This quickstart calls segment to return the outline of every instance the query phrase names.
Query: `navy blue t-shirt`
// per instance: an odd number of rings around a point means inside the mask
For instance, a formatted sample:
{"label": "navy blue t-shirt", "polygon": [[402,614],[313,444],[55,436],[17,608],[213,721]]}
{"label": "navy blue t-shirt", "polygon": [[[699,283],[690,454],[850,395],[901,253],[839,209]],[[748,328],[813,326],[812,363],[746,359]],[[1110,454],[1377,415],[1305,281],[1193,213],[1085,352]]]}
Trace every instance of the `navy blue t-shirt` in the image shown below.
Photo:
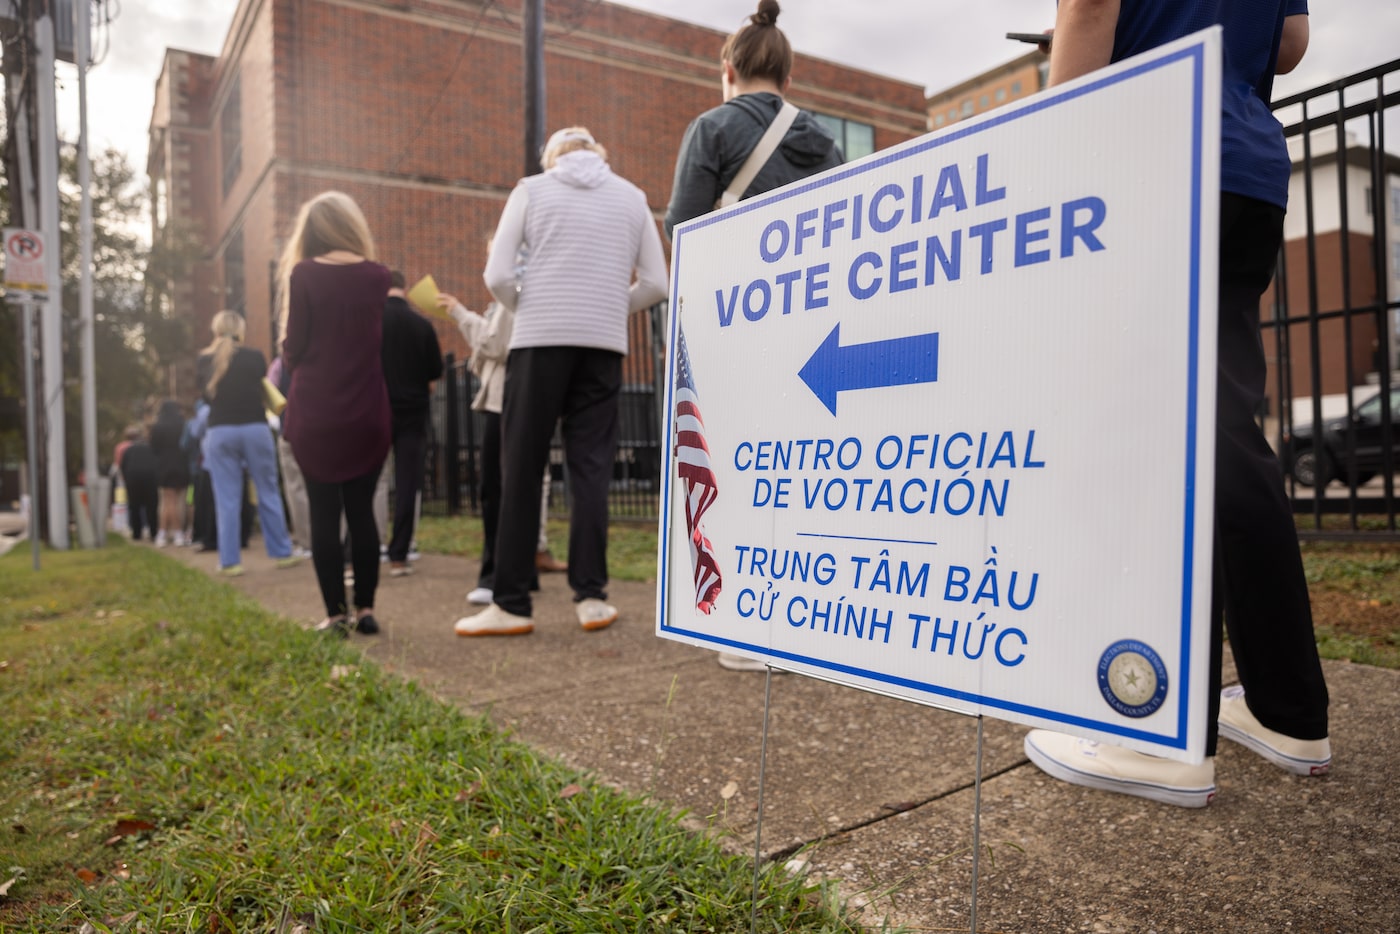
{"label": "navy blue t-shirt", "polygon": [[1221,141],[1221,190],[1261,200],[1286,208],[1291,165],[1279,123],[1270,110],[1277,49],[1286,16],[1308,13],[1307,0],[1122,0],[1112,57],[1115,62],[1216,24],[1223,26],[1222,136]]}

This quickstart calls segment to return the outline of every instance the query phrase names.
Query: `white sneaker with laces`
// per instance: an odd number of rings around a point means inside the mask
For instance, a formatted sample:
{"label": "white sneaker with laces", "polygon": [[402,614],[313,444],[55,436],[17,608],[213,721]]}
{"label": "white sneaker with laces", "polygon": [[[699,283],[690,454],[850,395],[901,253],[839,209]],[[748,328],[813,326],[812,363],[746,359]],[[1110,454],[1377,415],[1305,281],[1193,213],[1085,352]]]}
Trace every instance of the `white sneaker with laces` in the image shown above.
{"label": "white sneaker with laces", "polygon": [[1062,781],[1100,790],[1132,795],[1182,807],[1201,808],[1207,805],[1216,792],[1213,759],[1209,758],[1199,765],[1193,765],[1047,730],[1033,730],[1024,738],[1024,750],[1029,759],[1044,772]]}
{"label": "white sneaker with laces", "polygon": [[493,589],[484,587],[477,587],[468,593],[466,597],[466,603],[477,605],[490,605],[493,600]]}
{"label": "white sneaker with laces", "polygon": [[469,637],[473,636],[512,635],[530,634],[533,630],[533,621],[531,617],[512,614],[493,604],[476,615],[459,619],[454,625],[454,631],[459,636]]}
{"label": "white sneaker with laces", "polygon": [[617,609],[601,600],[594,598],[589,598],[576,603],[576,612],[580,627],[587,631],[599,630],[610,625],[617,619],[618,613]]}
{"label": "white sneaker with laces", "polygon": [[1305,776],[1319,776],[1329,772],[1331,759],[1329,739],[1313,740],[1299,740],[1271,730],[1262,725],[1248,709],[1242,686],[1236,685],[1222,689],[1218,724],[1220,736],[1242,745],[1276,765],[1296,775]]}

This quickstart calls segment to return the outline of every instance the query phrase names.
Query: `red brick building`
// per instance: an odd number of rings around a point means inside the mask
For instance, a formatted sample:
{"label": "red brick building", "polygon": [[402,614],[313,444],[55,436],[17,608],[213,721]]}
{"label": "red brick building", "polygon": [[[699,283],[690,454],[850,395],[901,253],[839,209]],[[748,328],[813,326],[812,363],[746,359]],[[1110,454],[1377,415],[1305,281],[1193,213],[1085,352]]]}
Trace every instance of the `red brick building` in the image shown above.
{"label": "red brick building", "polygon": [[[522,10],[517,0],[241,0],[218,58],[169,49],[155,92],[149,162],[157,240],[183,224],[195,228],[208,252],[173,301],[193,321],[193,350],[207,342],[209,320],[219,308],[236,308],[248,317],[250,345],[270,351],[275,324],[273,266],[300,203],[326,189],[344,190],[364,208],[384,263],[403,270],[410,281],[426,273],[474,309],[489,300],[481,278],[487,240],[524,165]],[[546,126],[587,125],[609,152],[615,170],[644,189],[658,219],[669,200],[675,154],[685,128],[694,115],[719,103],[720,32],[604,2],[551,0],[545,4]],[[853,157],[924,133],[927,112],[921,87],[800,55],[794,69],[791,100],[825,118]],[[440,327],[445,349],[463,349],[454,327]]]}

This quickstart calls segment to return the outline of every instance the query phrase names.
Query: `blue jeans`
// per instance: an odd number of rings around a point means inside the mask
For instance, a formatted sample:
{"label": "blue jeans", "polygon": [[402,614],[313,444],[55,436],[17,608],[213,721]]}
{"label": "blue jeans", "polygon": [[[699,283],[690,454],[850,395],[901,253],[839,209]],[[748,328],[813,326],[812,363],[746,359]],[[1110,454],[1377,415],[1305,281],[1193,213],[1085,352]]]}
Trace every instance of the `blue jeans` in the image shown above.
{"label": "blue jeans", "polygon": [[219,559],[221,568],[240,564],[239,543],[243,475],[245,470],[252,478],[257,497],[258,514],[267,554],[276,559],[291,556],[292,546],[286,526],[279,485],[276,452],[271,430],[265,422],[221,426],[210,427],[203,443],[205,466],[212,480],[216,510]]}

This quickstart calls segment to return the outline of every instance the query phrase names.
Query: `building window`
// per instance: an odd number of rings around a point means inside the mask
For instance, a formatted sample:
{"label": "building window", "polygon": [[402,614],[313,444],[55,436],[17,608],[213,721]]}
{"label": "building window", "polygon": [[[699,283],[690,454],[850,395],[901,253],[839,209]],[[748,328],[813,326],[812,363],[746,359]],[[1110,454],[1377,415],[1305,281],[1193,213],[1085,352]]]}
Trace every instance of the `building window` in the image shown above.
{"label": "building window", "polygon": [[226,196],[239,174],[241,169],[241,107],[240,78],[235,78],[220,114],[220,144],[222,171],[223,192]]}
{"label": "building window", "polygon": [[934,126],[935,128],[943,126],[945,123],[945,116],[941,113],[934,116]]}
{"label": "building window", "polygon": [[246,317],[246,292],[243,233],[240,229],[231,236],[224,250],[223,261],[225,301],[223,308],[234,311]]}
{"label": "building window", "polygon": [[1001,103],[1005,101],[1006,97],[1006,89],[1003,87],[998,87],[995,92],[995,99],[997,103]]}
{"label": "building window", "polygon": [[847,160],[854,160],[875,152],[873,126],[827,114],[815,113],[817,120],[831,132],[840,146],[843,154]]}
{"label": "building window", "polygon": [[984,94],[980,96],[978,104],[979,109],[985,110],[989,105],[990,101],[988,95]]}
{"label": "building window", "polygon": [[1048,84],[1048,80],[1050,65],[1048,61],[1038,64],[1039,88],[1044,89]]}
{"label": "building window", "polygon": [[949,121],[956,121],[958,117],[959,113],[957,106],[950,109],[948,116]]}
{"label": "building window", "polygon": [[965,116],[969,116],[973,114],[974,110],[974,105],[972,99],[967,99],[962,102],[961,112]]}
{"label": "building window", "polygon": [[1019,96],[1022,92],[1022,83],[1018,80],[1011,85],[1011,94],[1014,96]]}

